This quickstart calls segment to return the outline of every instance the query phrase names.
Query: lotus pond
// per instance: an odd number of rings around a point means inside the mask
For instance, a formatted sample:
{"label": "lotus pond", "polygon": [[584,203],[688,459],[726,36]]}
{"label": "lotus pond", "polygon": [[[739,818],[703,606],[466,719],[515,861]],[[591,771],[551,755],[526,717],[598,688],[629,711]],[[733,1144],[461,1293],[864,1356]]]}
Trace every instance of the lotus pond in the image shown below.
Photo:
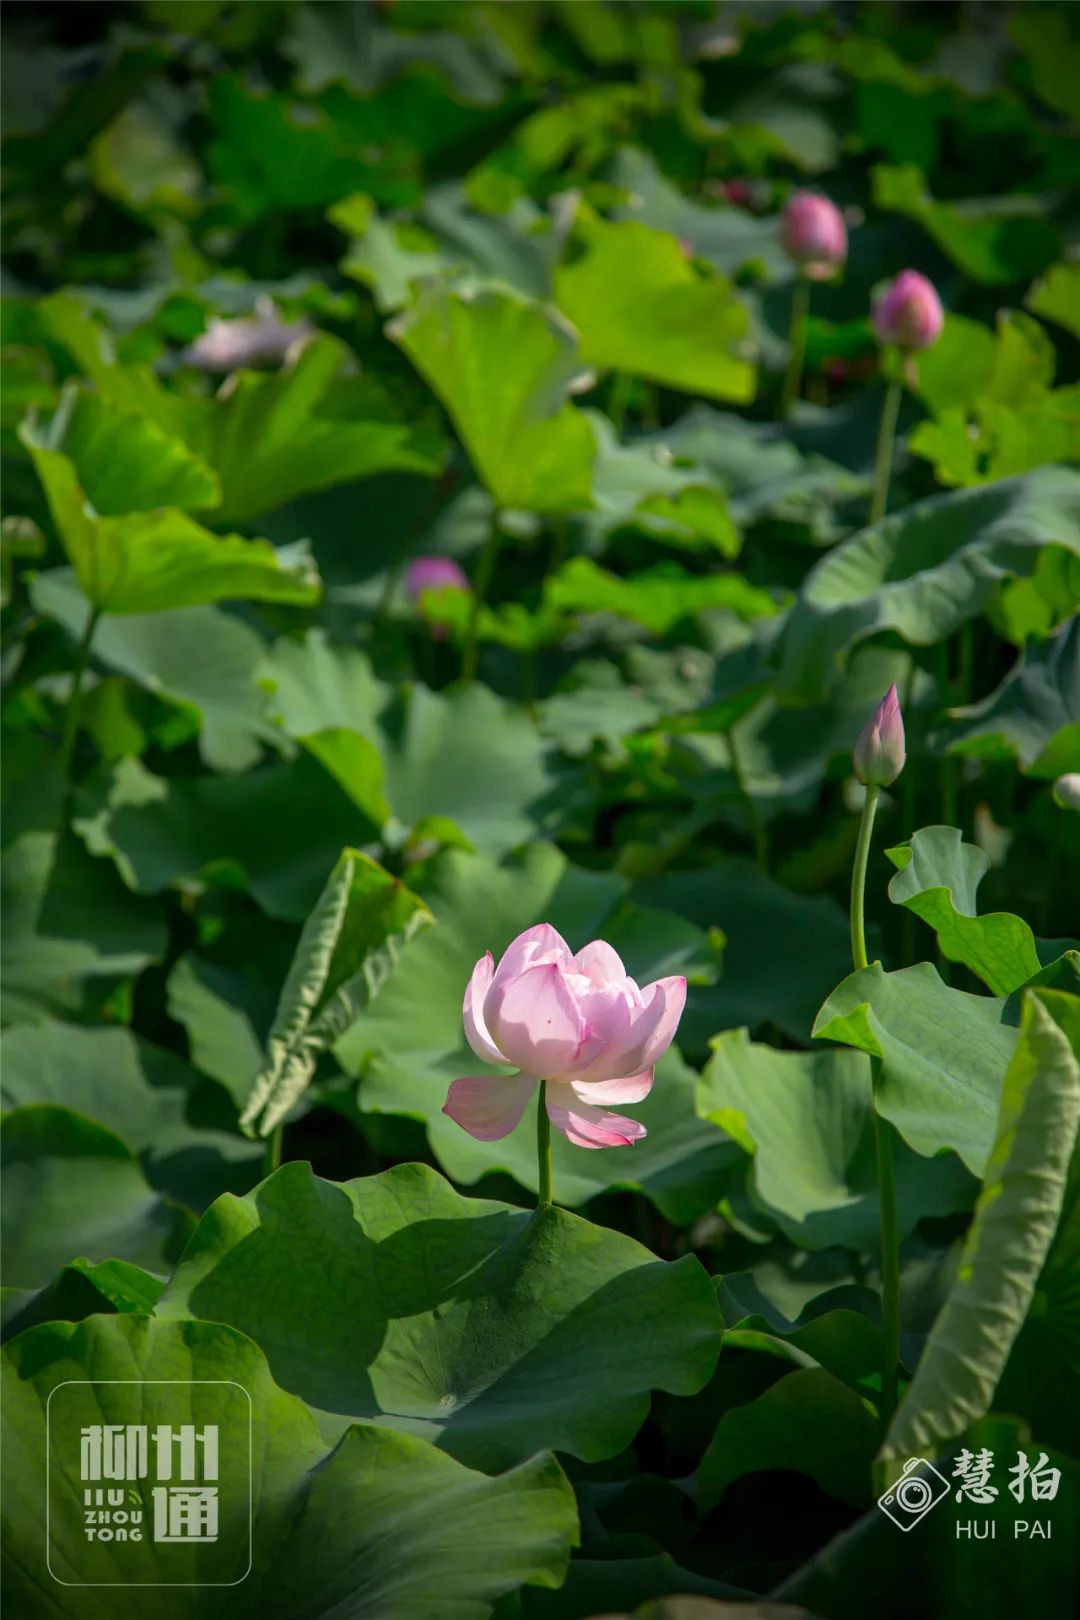
{"label": "lotus pond", "polygon": [[4,1584],[16,1620],[955,1620],[1072,1619],[1080,1586],[1080,433],[1080,9],[1068,4],[724,3],[720,0],[137,0],[134,4],[9,6],[4,25],[5,296],[2,303]]}

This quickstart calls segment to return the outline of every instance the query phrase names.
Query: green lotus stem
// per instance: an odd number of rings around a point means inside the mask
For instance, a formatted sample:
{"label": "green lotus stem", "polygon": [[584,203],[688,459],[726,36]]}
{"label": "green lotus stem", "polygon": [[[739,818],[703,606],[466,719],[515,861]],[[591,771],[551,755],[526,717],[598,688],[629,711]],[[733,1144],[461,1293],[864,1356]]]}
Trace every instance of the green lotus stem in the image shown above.
{"label": "green lotus stem", "polygon": [[810,295],[809,281],[801,274],[796,281],[792,298],[789,334],[789,356],[783,383],[781,399],[781,417],[787,417],[799,397],[805,356]]}
{"label": "green lotus stem", "polygon": [[282,1161],[283,1139],[283,1123],[278,1123],[266,1139],[265,1146],[263,1169],[264,1178],[279,1168]]}
{"label": "green lotus stem", "polygon": [[536,1122],[538,1169],[538,1191],[537,1208],[553,1204],[553,1176],[551,1128],[546,1106],[546,1083],[541,1081],[538,1088]]}
{"label": "green lotus stem", "polygon": [[69,777],[74,745],[81,713],[83,685],[93,638],[101,613],[101,608],[91,608],[78,644],[73,671],[72,686],[64,721],[60,743],[60,762],[62,775],[65,780]]}
{"label": "green lotus stem", "polygon": [[[883,1432],[887,1430],[897,1406],[898,1390],[900,1297],[899,1242],[891,1128],[878,1112],[877,1099],[881,1075],[881,1059],[871,1057],[872,1112],[880,1212],[881,1238],[883,1346],[880,1416]],[[871,783],[867,787],[855,854],[851,892],[850,920],[853,967],[859,971],[868,965],[865,941],[864,907],[866,871],[873,827],[880,793],[880,787]]]}
{"label": "green lotus stem", "polygon": [[864,906],[866,870],[872,833],[880,792],[880,786],[873,784],[867,786],[854,859],[850,905],[850,927],[852,958],[855,969],[860,970],[868,965],[865,941]]}
{"label": "green lotus stem", "polygon": [[900,1285],[899,1234],[898,1228],[891,1125],[878,1112],[876,1101],[881,1072],[881,1059],[871,1058],[872,1106],[876,1168],[879,1192],[881,1232],[883,1354],[882,1359],[880,1420],[883,1434],[887,1431],[898,1404],[899,1381]]}
{"label": "green lotus stem", "polygon": [[614,372],[612,379],[608,402],[608,415],[614,429],[617,440],[621,438],[634,381],[630,374],[623,372]]}
{"label": "green lotus stem", "polygon": [[490,588],[502,536],[494,523],[484,546],[473,587],[462,659],[462,680],[468,684],[475,680],[477,670],[480,615]]}
{"label": "green lotus stem", "polygon": [[902,393],[902,381],[895,377],[888,383],[883,403],[877,443],[870,520],[871,526],[881,520],[886,514],[897,423]]}
{"label": "green lotus stem", "polygon": [[727,731],[727,739],[731,768],[737,791],[747,814],[754,845],[756,863],[761,871],[767,874],[769,857],[767,828],[756,803],[749,791],[742,767],[741,756],[735,740],[734,726]]}

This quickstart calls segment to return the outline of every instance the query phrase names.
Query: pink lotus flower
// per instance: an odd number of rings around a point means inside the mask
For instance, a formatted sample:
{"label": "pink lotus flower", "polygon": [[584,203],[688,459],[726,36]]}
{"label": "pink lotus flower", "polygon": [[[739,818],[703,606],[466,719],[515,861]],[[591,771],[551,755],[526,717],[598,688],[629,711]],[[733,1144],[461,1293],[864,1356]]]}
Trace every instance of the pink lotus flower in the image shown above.
{"label": "pink lotus flower", "polygon": [[670,976],[640,990],[613,948],[603,941],[592,941],[574,956],[556,929],[541,923],[514,939],[495,968],[490,952],[477,963],[466,990],[463,1008],[464,1029],[471,1049],[487,1063],[514,1065],[519,1072],[506,1076],[470,1076],[453,1081],[443,1111],[479,1141],[499,1140],[518,1125],[538,1083],[544,1085],[549,1121],[575,1145],[588,1148],[630,1145],[648,1134],[641,1123],[608,1110],[608,1105],[641,1102],[653,1087],[653,1067],[672,1042],[685,1003],[686,980]]}
{"label": "pink lotus flower", "polygon": [[405,588],[410,601],[416,603],[424,592],[454,588],[469,591],[469,581],[460,567],[452,558],[436,555],[427,555],[413,559],[406,573]]}
{"label": "pink lotus flower", "polygon": [[903,770],[906,758],[906,748],[904,726],[896,686],[894,682],[861,734],[853,750],[853,768],[858,780],[868,786],[890,786]]}
{"label": "pink lotus flower", "polygon": [[876,302],[873,309],[873,325],[878,341],[884,345],[894,345],[910,353],[925,349],[937,341],[943,328],[944,314],[940,300],[932,283],[918,272],[909,269],[901,272]]}
{"label": "pink lotus flower", "polygon": [[847,230],[841,213],[827,197],[811,191],[797,191],[790,197],[782,212],[780,226],[780,243],[786,253],[801,267],[804,274],[812,279],[824,280],[832,277],[844,263],[847,253]]}

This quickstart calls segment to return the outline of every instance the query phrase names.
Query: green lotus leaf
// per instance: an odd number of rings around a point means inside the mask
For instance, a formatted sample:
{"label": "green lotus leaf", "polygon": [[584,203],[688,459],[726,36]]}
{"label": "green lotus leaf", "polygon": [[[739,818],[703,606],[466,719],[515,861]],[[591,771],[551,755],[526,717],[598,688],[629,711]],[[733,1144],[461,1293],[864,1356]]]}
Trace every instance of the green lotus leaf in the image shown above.
{"label": "green lotus leaf", "polygon": [[838,663],[856,642],[887,628],[915,646],[935,645],[990,602],[997,579],[1030,575],[1044,547],[1053,543],[1080,553],[1080,473],[1066,468],[1044,468],[1018,478],[921,501],[842,542],[809,572],[785,625],[778,646],[777,694],[803,702],[827,691]]}
{"label": "green lotus leaf", "polygon": [[728,280],[718,273],[706,274],[692,261],[674,236],[637,222],[607,222],[595,217],[579,216],[574,232],[574,250],[555,273],[555,301],[581,334],[581,353],[586,364],[648,378],[667,386],[713,398],[746,402],[754,396],[755,374],[748,343],[749,319],[746,307]]}
{"label": "green lotus leaf", "polygon": [[[527,1582],[558,1586],[578,1527],[573,1492],[553,1457],[542,1451],[498,1479],[472,1472],[433,1447],[407,1434],[360,1425],[349,1427],[329,1451],[303,1403],[275,1385],[262,1352],[238,1331],[215,1323],[123,1315],[44,1324],[24,1333],[5,1350],[5,1550],[12,1598],[27,1617],[48,1614],[77,1620],[137,1620],[147,1614],[147,1588],[169,1587],[168,1603],[177,1620],[207,1620],[226,1603],[237,1620],[288,1614],[291,1620],[318,1620],[332,1612],[344,1620],[416,1620],[436,1603],[462,1620],[486,1620],[497,1598]],[[79,1429],[115,1421],[219,1428],[217,1540],[88,1542],[84,1529]],[[51,1569],[47,1612],[41,1600],[46,1541]],[[137,1402],[122,1387],[109,1380],[137,1381]],[[149,1478],[135,1487],[150,1512]],[[63,1417],[75,1436],[65,1447]]]}
{"label": "green lotus leaf", "polygon": [[631,1240],[549,1205],[533,1212],[457,1194],[438,1174],[421,1165],[399,1165],[383,1174],[342,1184],[320,1181],[304,1163],[286,1164],[247,1199],[220,1199],[203,1220],[157,1307],[158,1316],[224,1320],[255,1339],[267,1356],[276,1382],[305,1400],[332,1434],[357,1417],[424,1438],[471,1465],[497,1470],[534,1454],[538,1431],[552,1447],[591,1460],[614,1455],[629,1443],[647,1413],[650,1387],[690,1395],[708,1379],[719,1349],[719,1318],[709,1278],[692,1256],[668,1265]]}
{"label": "green lotus leaf", "polygon": [[[739,1141],[754,1156],[748,1175],[752,1197],[764,1206],[790,1240],[812,1249],[838,1245],[873,1252],[878,1238],[879,1218],[869,1064],[863,1052],[783,1052],[751,1042],[744,1028],[717,1036],[698,1091],[697,1111]],[[923,1217],[968,1209],[974,1192],[973,1181],[955,1157],[922,1158],[902,1144],[896,1165],[897,1205],[902,1239]]]}
{"label": "green lotus leaf", "polygon": [[157,1273],[166,1273],[177,1258],[194,1223],[191,1214],[151,1189],[129,1147],[114,1133],[67,1108],[42,1104],[13,1108],[0,1125],[3,1152],[4,1270],[8,1286],[41,1288],[73,1254],[87,1255],[91,1260],[125,1259]]}
{"label": "green lotus leaf", "polygon": [[567,512],[590,507],[596,444],[587,418],[567,401],[567,388],[578,364],[574,335],[544,307],[502,288],[487,286],[457,292],[433,285],[388,330],[446,407],[477,471],[500,506],[543,512]]}
{"label": "green lotus leaf", "polygon": [[1059,631],[1021,657],[996,690],[980,703],[955,712],[943,735],[951,753],[990,759],[1015,757],[1024,773],[1046,781],[1080,768],[1080,619],[1075,616]]}

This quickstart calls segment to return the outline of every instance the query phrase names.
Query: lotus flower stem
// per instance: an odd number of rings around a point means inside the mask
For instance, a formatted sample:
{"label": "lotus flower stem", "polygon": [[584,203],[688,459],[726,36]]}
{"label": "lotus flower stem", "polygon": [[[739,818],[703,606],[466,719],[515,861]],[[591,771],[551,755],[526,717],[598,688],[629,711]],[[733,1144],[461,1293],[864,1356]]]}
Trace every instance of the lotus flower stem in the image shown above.
{"label": "lotus flower stem", "polygon": [[553,1176],[551,1126],[547,1110],[546,1083],[542,1081],[538,1088],[536,1121],[537,1127],[538,1179],[538,1208],[553,1204]]}
{"label": "lotus flower stem", "polygon": [[282,1160],[283,1138],[283,1122],[279,1122],[274,1128],[266,1139],[265,1144],[263,1171],[264,1178],[270,1175],[280,1167]]}
{"label": "lotus flower stem", "polygon": [[893,378],[888,383],[883,403],[876,452],[875,468],[870,517],[871,526],[881,520],[886,514],[896,431],[903,386],[900,378]]}
{"label": "lotus flower stem", "polygon": [[620,371],[613,374],[608,397],[608,415],[614,429],[616,439],[621,440],[624,428],[626,415],[633,387],[633,377],[628,373]]}
{"label": "lotus flower stem", "polygon": [[77,647],[73,671],[72,685],[60,740],[60,763],[62,776],[66,780],[69,776],[75,740],[82,707],[82,690],[94,634],[101,615],[101,609],[94,607],[89,613]]}
{"label": "lotus flower stem", "polygon": [[493,523],[482,553],[473,589],[462,659],[462,679],[467,684],[475,680],[477,671],[480,616],[489,591],[501,542],[501,535],[497,525]]}
{"label": "lotus flower stem", "polygon": [[[871,1056],[872,1109],[876,1166],[880,1205],[883,1338],[880,1417],[883,1431],[887,1430],[898,1401],[900,1271],[895,1182],[890,1125],[878,1112],[877,1098],[881,1075],[881,1060]],[[868,783],[855,853],[851,893],[851,940],[853,965],[857,971],[868,965],[865,943],[864,904],[866,869],[880,786]]]}
{"label": "lotus flower stem", "polygon": [[809,280],[801,273],[796,280],[792,297],[789,336],[789,356],[783,384],[781,399],[781,417],[787,417],[799,397],[805,355],[810,294]]}

